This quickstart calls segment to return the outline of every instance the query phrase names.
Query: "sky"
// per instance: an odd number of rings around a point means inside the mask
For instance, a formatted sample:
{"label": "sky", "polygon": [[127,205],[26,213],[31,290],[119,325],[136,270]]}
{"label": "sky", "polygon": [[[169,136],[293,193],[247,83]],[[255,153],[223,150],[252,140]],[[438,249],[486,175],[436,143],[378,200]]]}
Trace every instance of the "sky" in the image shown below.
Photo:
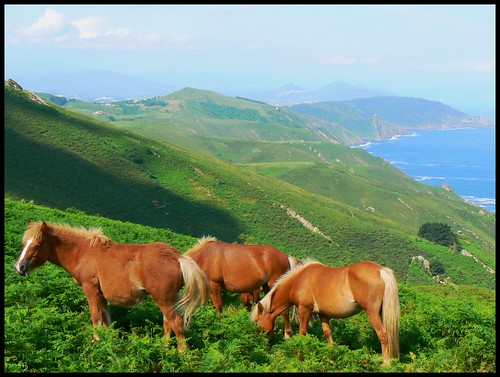
{"label": "sky", "polygon": [[81,72],[97,69],[110,71],[175,86],[186,86],[222,92],[249,88],[258,90],[275,89],[290,83],[309,89],[320,88],[336,81],[376,88],[403,96],[417,97],[438,101],[471,115],[483,115],[495,120],[495,5],[185,5],[4,5],[5,25],[5,79],[41,75]]}

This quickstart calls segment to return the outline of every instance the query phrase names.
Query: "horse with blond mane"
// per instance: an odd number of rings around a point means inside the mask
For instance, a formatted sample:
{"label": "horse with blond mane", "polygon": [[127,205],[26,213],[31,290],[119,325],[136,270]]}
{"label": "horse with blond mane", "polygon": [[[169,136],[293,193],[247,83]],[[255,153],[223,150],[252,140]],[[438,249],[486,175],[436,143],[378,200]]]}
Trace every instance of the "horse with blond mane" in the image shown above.
{"label": "horse with blond mane", "polygon": [[312,314],[317,314],[321,320],[323,330],[328,343],[333,343],[332,334],[329,322],[330,318],[346,318],[365,310],[381,344],[383,363],[389,366],[392,358],[399,358],[399,319],[400,315],[398,287],[392,270],[382,266],[372,261],[364,261],[341,267],[330,267],[313,260],[309,259],[301,262],[299,266],[283,275],[266,295],[253,309],[251,313],[251,320],[258,325],[270,336],[274,327],[275,318],[294,304],[298,308],[299,324],[299,333],[303,335],[307,332],[308,324]]}
{"label": "horse with blond mane", "polygon": [[[199,239],[197,244],[192,248],[188,250],[183,254],[192,257],[207,275],[210,283],[210,297],[216,312],[221,312],[223,304],[222,290],[241,294],[242,299],[245,306],[250,305],[250,300],[257,300],[261,288],[266,294],[281,276],[298,264],[298,260],[269,245],[245,245],[235,244],[219,241],[214,237],[206,236]],[[285,322],[285,336],[290,337],[292,331],[289,321],[288,310],[282,314]]]}
{"label": "horse with blond mane", "polygon": [[119,306],[135,306],[149,295],[161,309],[163,315],[164,337],[168,339],[173,329],[176,336],[178,351],[182,352],[188,348],[184,333],[192,316],[198,308],[206,302],[209,296],[209,287],[207,277],[194,260],[189,257],[181,255],[173,246],[160,242],[144,244],[122,244],[114,242],[102,233],[101,228],[74,228],[65,224],[51,224],[44,222],[30,222],[23,236],[23,248],[15,267],[16,272],[27,277],[29,272],[49,261],[63,268],[73,277],[73,281],[81,287],[88,301],[93,326],[103,325],[108,327],[111,323],[107,302]]}

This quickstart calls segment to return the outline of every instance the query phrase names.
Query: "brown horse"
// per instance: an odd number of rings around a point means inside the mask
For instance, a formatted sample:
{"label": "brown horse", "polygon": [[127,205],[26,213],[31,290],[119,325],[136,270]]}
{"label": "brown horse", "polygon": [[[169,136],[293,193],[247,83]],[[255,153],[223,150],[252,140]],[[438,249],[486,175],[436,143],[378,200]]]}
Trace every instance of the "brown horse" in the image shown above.
{"label": "brown horse", "polygon": [[[23,249],[19,258],[15,265],[15,270],[21,275],[27,276],[30,271],[44,264],[47,260],[63,268],[73,277],[73,281],[81,287],[88,301],[93,326],[101,325],[109,326],[111,322],[108,307],[108,302],[118,306],[135,306],[150,295],[163,312],[164,337],[169,339],[172,329],[177,337],[178,348],[181,352],[188,348],[184,335],[184,331],[194,313],[209,297],[209,288],[207,276],[191,258],[180,255],[178,251],[169,244],[158,242],[146,244],[122,244],[111,241],[99,228],[88,229],[71,227],[64,224],[49,224],[45,222],[34,222],[30,220],[23,237]],[[181,292],[182,287],[186,288]]]}
{"label": "brown horse", "polygon": [[312,260],[305,260],[298,267],[282,276],[270,291],[253,309],[251,313],[251,320],[260,326],[270,336],[274,326],[275,317],[293,305],[298,306],[299,326],[299,333],[303,335],[307,332],[308,323],[313,313],[319,315],[322,323],[322,327],[328,343],[333,343],[331,330],[329,322],[329,318],[347,318],[364,310],[376,332],[381,344],[383,360],[383,364],[389,365],[391,358],[399,358],[399,319],[400,315],[398,289],[397,282],[391,270],[371,261],[364,261],[341,267],[329,267]]}
{"label": "brown horse", "polygon": [[[194,259],[209,278],[211,291],[210,296],[213,305],[218,312],[222,311],[223,302],[222,293],[223,289],[231,292],[240,293],[244,304],[246,299],[250,300],[261,288],[266,294],[277,280],[285,273],[295,266],[298,262],[295,258],[291,257],[272,246],[266,245],[239,245],[219,241],[214,237],[207,236],[201,238],[195,246],[184,253]],[[285,336],[290,337],[292,331],[289,321],[288,310],[282,314],[285,322]]]}

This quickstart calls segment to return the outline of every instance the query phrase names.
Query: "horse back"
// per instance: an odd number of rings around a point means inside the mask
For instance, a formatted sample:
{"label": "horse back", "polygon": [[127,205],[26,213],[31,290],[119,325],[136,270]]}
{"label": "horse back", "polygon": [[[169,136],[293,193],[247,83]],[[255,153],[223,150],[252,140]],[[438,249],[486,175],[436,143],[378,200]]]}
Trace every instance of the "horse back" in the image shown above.
{"label": "horse back", "polygon": [[228,290],[236,292],[240,291],[245,292],[257,289],[265,283],[273,283],[283,274],[288,270],[289,264],[287,255],[272,246],[264,245],[243,245],[228,243],[221,241],[218,241],[209,243],[193,257],[199,265],[207,274],[211,280],[220,284]]}

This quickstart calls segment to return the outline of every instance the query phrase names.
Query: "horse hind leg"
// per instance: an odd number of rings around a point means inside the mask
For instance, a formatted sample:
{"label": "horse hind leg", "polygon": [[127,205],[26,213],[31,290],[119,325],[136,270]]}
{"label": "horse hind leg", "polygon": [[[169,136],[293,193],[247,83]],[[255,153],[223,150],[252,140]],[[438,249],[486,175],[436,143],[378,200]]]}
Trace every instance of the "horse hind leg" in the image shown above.
{"label": "horse hind leg", "polygon": [[164,334],[164,339],[169,339],[173,330],[177,339],[177,348],[179,352],[183,352],[189,349],[189,347],[185,338],[183,322],[182,318],[175,308],[173,304],[171,305],[159,305],[161,310],[163,314]]}
{"label": "horse hind leg", "polygon": [[375,330],[381,345],[382,354],[383,358],[383,365],[390,365],[390,357],[388,347],[388,339],[387,332],[383,323],[380,316],[379,311],[372,311],[367,313],[368,317],[372,325]]}

